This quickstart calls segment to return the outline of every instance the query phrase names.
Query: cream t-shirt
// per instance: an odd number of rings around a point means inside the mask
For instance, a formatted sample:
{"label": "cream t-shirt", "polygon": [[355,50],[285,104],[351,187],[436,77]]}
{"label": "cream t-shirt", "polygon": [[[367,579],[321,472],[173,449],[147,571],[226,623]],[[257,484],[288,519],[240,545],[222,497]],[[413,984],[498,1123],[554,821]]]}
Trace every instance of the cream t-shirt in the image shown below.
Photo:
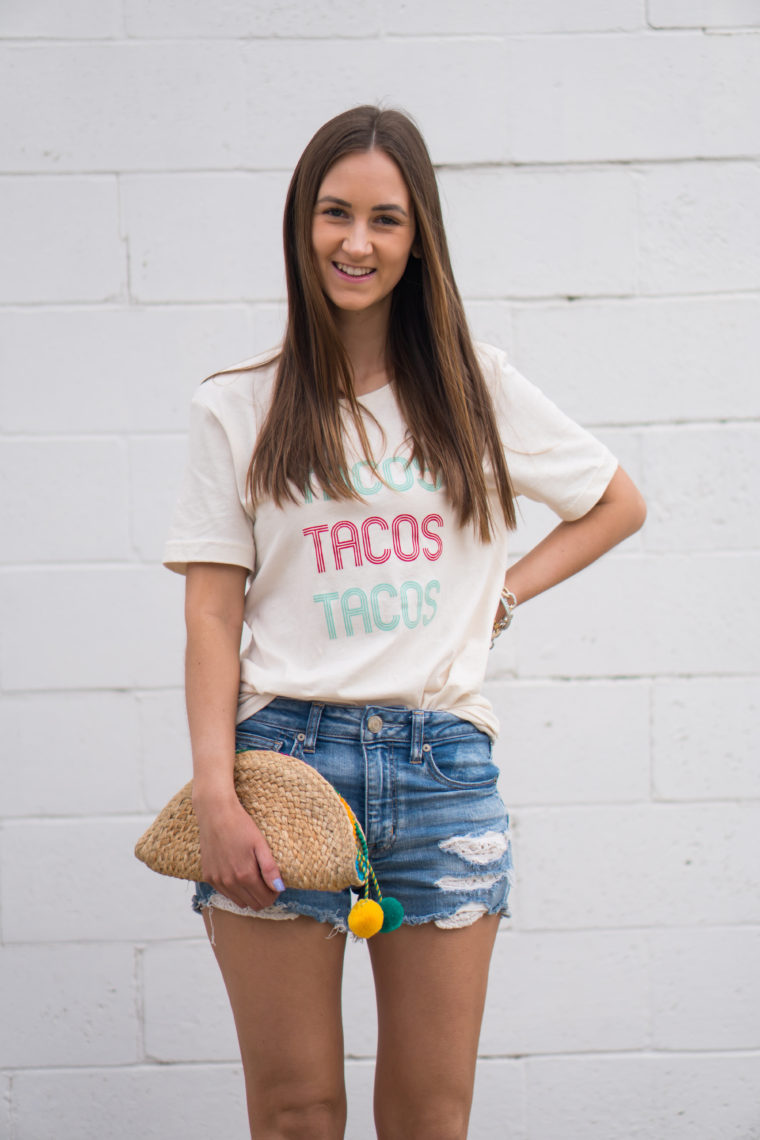
{"label": "cream t-shirt", "polygon": [[[481,690],[487,665],[491,629],[507,567],[507,538],[488,464],[486,468],[496,523],[492,542],[481,544],[471,525],[462,529],[443,489],[412,461],[405,426],[391,384],[361,397],[376,470],[361,455],[350,418],[345,438],[351,479],[363,499],[335,501],[317,489],[279,509],[267,499],[253,513],[245,484],[257,433],[269,406],[276,367],[274,362],[261,368],[220,374],[201,384],[192,402],[188,465],[164,554],[164,565],[180,573],[196,561],[236,564],[250,570],[244,616],[252,637],[242,652],[238,723],[278,696],[335,703],[391,705],[452,712],[496,737],[499,723]],[[509,363],[502,350],[478,344],[478,354],[490,391],[515,493],[547,503],[564,521],[580,518],[598,501],[618,466],[612,452],[563,413]]]}

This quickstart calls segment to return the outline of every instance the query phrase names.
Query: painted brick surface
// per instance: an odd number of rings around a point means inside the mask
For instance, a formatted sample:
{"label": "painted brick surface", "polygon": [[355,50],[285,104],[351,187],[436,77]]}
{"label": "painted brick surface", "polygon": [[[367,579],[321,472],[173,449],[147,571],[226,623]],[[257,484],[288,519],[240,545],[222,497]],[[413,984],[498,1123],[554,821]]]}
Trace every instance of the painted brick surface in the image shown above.
{"label": "painted brick surface", "polygon": [[11,1135],[11,1075],[0,1074],[0,1124],[6,1137]]}
{"label": "painted brick surface", "polygon": [[[151,875],[131,854],[136,836],[192,771],[183,697],[183,581],[158,566],[183,459],[190,397],[205,375],[277,344],[284,325],[281,212],[292,164],[317,125],[353,102],[383,99],[416,115],[437,165],[455,270],[475,336],[503,347],[520,370],[609,446],[648,497],[648,524],[602,563],[523,608],[488,658],[487,689],[503,728],[494,750],[512,823],[517,880],[495,950],[469,1137],[481,1140],[759,1140],[758,835],[757,421],[760,410],[760,222],[758,218],[758,12],[751,0],[475,0],[385,4],[174,0],[41,0],[0,5],[0,92],[15,112],[0,123],[0,631],[0,1136],[13,1140],[246,1137],[242,1079],[225,992],[186,884]],[[377,1026],[367,946],[347,945],[344,985],[350,1140],[369,1140]],[[544,506],[524,501],[511,555],[517,559],[558,523]]]}
{"label": "painted brick surface", "polygon": [[141,781],[139,709],[134,696],[121,692],[69,692],[4,694],[0,707],[0,738],[4,742],[0,756],[0,782],[3,788],[3,815],[7,817],[82,817],[144,810]]}
{"label": "painted brick surface", "polygon": [[527,933],[502,930],[497,939],[492,972],[509,980],[507,985],[498,989],[488,1004],[481,1037],[481,1050],[488,1056],[508,1056],[557,1052],[568,1053],[641,1048],[649,1044],[647,997],[649,978],[646,940],[640,931],[584,931],[560,934],[555,932]]}
{"label": "painted brick surface", "polygon": [[642,6],[637,0],[581,0],[571,5],[558,5],[552,0],[542,0],[526,5],[517,0],[477,0],[466,10],[452,0],[426,0],[410,5],[403,0],[393,0],[385,8],[385,30],[399,35],[420,34],[452,35],[543,33],[553,34],[570,31],[605,31],[634,30],[643,26]]}
{"label": "painted brick surface", "polygon": [[0,445],[0,528],[5,536],[1,560],[11,563],[26,563],[114,561],[130,557],[127,500],[127,453],[122,439],[90,440],[72,439],[7,440]]}
{"label": "painted brick surface", "polygon": [[199,0],[124,0],[125,22],[128,36],[152,38],[167,37],[172,39],[186,37],[247,39],[252,37],[270,40],[285,37],[298,38],[351,38],[377,35],[382,29],[378,10],[372,6],[358,5],[350,0],[338,0],[328,6],[310,4],[307,0],[286,0],[276,5],[258,3],[252,4],[246,0],[228,0],[224,5],[210,6]]}
{"label": "painted brick surface", "polygon": [[5,1069],[57,1065],[117,1065],[134,1063],[138,1058],[138,1021],[134,952],[130,946],[80,945],[4,946],[0,949],[0,1000],[4,1030],[0,1047],[0,1063]]}
{"label": "painted brick surface", "polygon": [[147,809],[155,812],[159,811],[175,792],[192,777],[192,762],[183,691],[177,688],[161,691],[140,693],[138,697],[138,717],[141,745],[143,795]]}
{"label": "painted brick surface", "polygon": [[122,30],[121,3],[117,0],[72,0],[64,8],[53,0],[40,0],[32,6],[14,3],[5,5],[0,13],[0,36],[9,38],[80,39],[98,39],[118,36]]}
{"label": "painted brick surface", "polygon": [[646,547],[651,550],[744,550],[760,546],[760,528],[755,526],[757,490],[760,485],[760,427],[740,424],[704,427],[662,428],[646,432],[642,439],[642,490],[649,504]]}
{"label": "painted brick surface", "polygon": [[236,1061],[239,1057],[234,1023],[220,972],[216,967],[212,950],[207,941],[201,916],[193,915],[199,941],[159,943],[146,947],[141,956],[145,1009],[145,1049],[147,1058],[162,1062],[194,1062],[201,1058],[204,1062]]}
{"label": "painted brick surface", "polygon": [[132,526],[132,536],[134,548],[142,559],[152,562],[160,562],[175,503],[180,490],[187,454],[185,436],[151,436],[133,438],[129,445],[130,479],[130,499]]}
{"label": "painted brick surface", "polygon": [[760,922],[760,901],[756,886],[757,829],[760,809],[755,801],[745,803],[685,804],[539,808],[521,808],[513,813],[512,824],[517,838],[515,920],[526,929],[644,926],[654,922],[665,927],[700,922],[710,925]]}
{"label": "painted brick surface", "polygon": [[[4,596],[1,605],[8,632],[0,651],[5,688],[13,691],[80,688],[104,688],[158,687],[180,683],[182,667],[182,594],[167,572],[158,568],[108,567],[87,569],[12,570],[4,575]],[[49,622],[48,610],[39,605],[41,593],[56,616],[56,639],[66,653],[53,653],[46,639]],[[96,636],[82,638],[82,630],[97,631]]]}
{"label": "painted brick surface", "polygon": [[198,927],[189,905],[193,885],[152,873],[132,854],[136,842],[151,820],[149,816],[122,817],[117,820],[92,818],[84,820],[16,821],[5,823],[1,839],[4,872],[1,889],[3,939],[9,943],[27,942],[128,941],[186,937],[198,934]]}
{"label": "painted brick surface", "polygon": [[[716,164],[708,161],[661,164],[643,169],[639,182],[640,208],[640,266],[638,288],[643,295],[682,293],[689,294],[754,290],[760,245],[760,220],[754,205],[760,192],[760,172],[756,163],[738,160]],[[726,209],[726,201],[731,201],[731,210]]]}
{"label": "painted brick surface", "polygon": [[284,297],[284,274],[282,269],[280,222],[288,178],[282,173],[214,174],[129,176],[122,180],[124,213],[130,236],[131,290],[138,301],[270,300]]}
{"label": "painted brick surface", "polygon": [[345,1135],[345,1140],[361,1140],[372,1133],[374,1072],[374,1060],[362,1060],[348,1059],[345,1066],[345,1074],[347,1097],[347,1121]]}
{"label": "painted brick surface", "polygon": [[760,26],[760,15],[753,0],[648,0],[648,22],[652,27],[663,28],[682,28],[687,27],[710,28],[755,27]]}
{"label": "painted brick surface", "polygon": [[521,1059],[484,1058],[479,1061],[476,1077],[474,1100],[470,1124],[470,1134],[480,1140],[503,1140],[506,1134],[513,1140],[528,1140],[527,1124],[528,1108],[525,1081],[525,1069]]}
{"label": "painted brick surface", "polygon": [[[444,39],[427,36],[412,39],[392,37],[349,43],[340,40],[250,41],[244,59],[247,82],[245,164],[251,168],[292,168],[312,133],[330,117],[357,103],[380,102],[409,109],[420,124],[435,162],[461,164],[503,161],[507,156],[507,82],[503,45],[494,37],[467,37]],[[292,83],[292,74],[299,74],[298,86]],[[310,93],[306,106],[303,100],[303,91]]]}
{"label": "painted brick surface", "polygon": [[757,762],[757,727],[760,702],[760,683],[757,678],[693,678],[686,680],[659,680],[653,688],[652,729],[653,791],[656,797],[664,800],[679,799],[739,799],[760,796],[760,772]]}
{"label": "painted brick surface", "polygon": [[494,750],[502,771],[502,793],[509,806],[557,803],[607,803],[634,802],[648,799],[650,782],[649,759],[649,689],[646,682],[617,683],[605,682],[519,682],[489,685],[485,692],[493,702],[503,730]]}
{"label": "painted brick surface", "polygon": [[486,167],[443,170],[440,178],[447,229],[455,272],[463,293],[479,298],[575,295],[626,294],[635,291],[638,248],[636,234],[636,184],[625,168],[590,168],[582,166],[559,173],[539,167]]}
{"label": "painted brick surface", "polygon": [[280,320],[271,320],[269,309],[249,311],[241,306],[220,307],[211,305],[178,307],[161,305],[154,308],[128,307],[32,308],[0,311],[3,369],[0,379],[0,421],[8,432],[30,435],[187,431],[190,399],[196,387],[211,371],[251,356],[251,343],[275,344],[279,338]]}
{"label": "painted brick surface", "polygon": [[757,1022],[760,1009],[760,980],[756,969],[760,950],[760,929],[750,928],[701,930],[698,940],[693,929],[650,931],[650,942],[654,1013],[652,1023],[653,1045],[665,1049],[755,1049]]}
{"label": "painted brick surface", "polygon": [[0,304],[75,302],[106,302],[119,298],[126,284],[126,258],[119,230],[117,183],[113,177],[29,177],[0,177],[0,216],[14,219],[14,225],[7,228],[0,249]]}
{"label": "painted brick surface", "polygon": [[143,1064],[129,1067],[92,1067],[79,1070],[65,1069],[24,1072],[13,1081],[13,1111],[19,1138],[33,1134],[36,1140],[60,1140],[64,1136],[76,1136],[78,1140],[129,1140],[138,1134],[146,1140],[166,1140],[168,1131],[187,1140],[202,1140],[211,1136],[224,1136],[226,1140],[246,1140],[249,1135],[244,1100],[242,1072],[239,1065],[205,1065],[159,1066]]}
{"label": "painted brick surface", "polygon": [[526,1063],[528,1096],[532,1111],[528,1140],[647,1140],[654,1136],[677,1140],[687,1140],[692,1136],[719,1137],[729,1140],[753,1140],[759,1134],[756,1089],[760,1065],[760,1055],[687,1054],[660,1054],[592,1056],[565,1061],[551,1057],[529,1059]]}
{"label": "painted brick surface", "polygon": [[13,91],[22,112],[6,118],[0,138],[7,169],[43,171],[190,169],[234,166],[240,161],[243,132],[243,61],[241,47],[233,43],[197,44],[69,44],[9,46],[0,50],[0,91],[5,99]]}
{"label": "painted brick surface", "polygon": [[377,1041],[377,1018],[372,981],[372,974],[367,947],[355,944],[349,944],[346,951],[344,966],[343,997],[344,1007],[351,1015],[344,1020],[345,1046],[347,1055],[354,1057],[374,1057]]}
{"label": "painted brick surface", "polygon": [[[689,32],[664,36],[622,34],[537,37],[508,43],[506,69],[509,79],[508,106],[519,110],[510,119],[511,157],[523,161],[636,160],[745,155],[755,153],[760,145],[760,127],[756,116],[737,114],[737,107],[756,106],[760,91],[760,41],[755,37],[703,36]],[[612,109],[606,95],[614,85],[619,94]],[[527,101],[536,109],[530,116],[522,111]],[[582,85],[576,81],[580,72],[587,78]]]}
{"label": "painted brick surface", "polygon": [[556,390],[555,400],[571,415],[584,424],[638,424],[739,419],[759,415],[760,397],[754,378],[760,355],[760,300],[754,295],[717,296],[587,301],[550,305],[524,305],[511,309],[517,367],[547,391]]}
{"label": "painted brick surface", "polygon": [[[753,598],[757,569],[757,555],[738,553],[619,557],[606,559],[527,607],[513,630],[522,675],[575,677],[592,676],[686,675],[751,674],[757,669],[758,613]],[[732,606],[720,612],[705,606],[705,598],[731,597]]]}

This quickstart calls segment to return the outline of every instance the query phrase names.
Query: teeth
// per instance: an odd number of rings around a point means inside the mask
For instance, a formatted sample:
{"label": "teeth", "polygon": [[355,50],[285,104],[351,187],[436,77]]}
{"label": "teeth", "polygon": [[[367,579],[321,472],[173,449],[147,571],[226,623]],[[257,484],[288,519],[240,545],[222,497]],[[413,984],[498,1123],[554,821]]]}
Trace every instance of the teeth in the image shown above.
{"label": "teeth", "polygon": [[366,269],[345,265],[341,263],[335,263],[341,271],[351,276],[359,277],[368,275],[375,271],[372,269]]}

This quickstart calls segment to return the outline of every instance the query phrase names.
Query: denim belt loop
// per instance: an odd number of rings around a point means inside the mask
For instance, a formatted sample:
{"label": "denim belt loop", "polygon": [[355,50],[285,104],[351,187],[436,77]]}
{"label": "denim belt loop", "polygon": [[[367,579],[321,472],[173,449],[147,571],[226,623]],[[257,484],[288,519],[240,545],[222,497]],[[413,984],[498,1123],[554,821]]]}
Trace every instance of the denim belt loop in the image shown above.
{"label": "denim belt loop", "polygon": [[411,754],[410,756],[411,763],[420,764],[423,762],[422,748],[424,733],[424,712],[421,710],[412,710]]}
{"label": "denim belt loop", "polygon": [[312,702],[310,707],[306,731],[303,751],[307,753],[314,753],[317,740],[318,731],[322,713],[325,707],[323,703]]}

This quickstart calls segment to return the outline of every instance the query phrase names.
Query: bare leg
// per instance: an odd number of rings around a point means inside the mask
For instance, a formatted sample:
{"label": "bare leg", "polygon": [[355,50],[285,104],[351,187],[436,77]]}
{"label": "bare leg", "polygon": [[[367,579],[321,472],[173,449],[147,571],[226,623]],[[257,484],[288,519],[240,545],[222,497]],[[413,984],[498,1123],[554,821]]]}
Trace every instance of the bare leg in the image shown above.
{"label": "bare leg", "polygon": [[375,1117],[378,1140],[466,1140],[489,964],[499,920],[497,916],[484,916],[468,927],[454,930],[440,929],[430,922],[416,927],[404,926],[391,934],[378,936],[369,943],[378,1001],[378,1050],[375,1089]]}
{"label": "bare leg", "polygon": [[[232,1006],[244,1069],[251,1136],[258,1140],[342,1140],[346,1118],[341,1011],[341,981],[346,935],[331,935],[330,925],[305,917],[278,921],[247,917],[214,908],[213,918],[214,948]],[[204,915],[208,932],[211,924],[207,910]]]}

